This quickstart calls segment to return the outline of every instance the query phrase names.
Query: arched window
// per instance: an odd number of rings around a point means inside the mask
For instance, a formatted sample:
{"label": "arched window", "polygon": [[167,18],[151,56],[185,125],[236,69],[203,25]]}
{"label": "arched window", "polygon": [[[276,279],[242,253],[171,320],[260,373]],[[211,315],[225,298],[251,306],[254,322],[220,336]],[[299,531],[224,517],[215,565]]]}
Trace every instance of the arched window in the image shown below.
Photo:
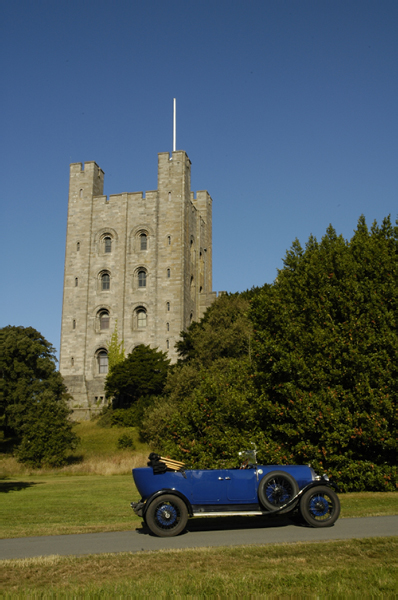
{"label": "arched window", "polygon": [[145,270],[141,269],[142,270],[138,271],[138,286],[139,288],[143,288],[146,287],[146,283],[147,275]]}
{"label": "arched window", "polygon": [[145,328],[147,325],[147,314],[144,308],[138,308],[136,312],[137,320],[137,328],[142,329],[140,328]]}
{"label": "arched window", "polygon": [[109,330],[110,320],[109,312],[106,310],[101,310],[98,314],[99,322],[100,326],[100,330]]}
{"label": "arched window", "polygon": [[83,189],[80,189],[79,194],[79,198],[82,198],[83,196]]}
{"label": "arched window", "polygon": [[140,250],[147,250],[147,241],[148,243],[147,234],[145,233],[141,233],[140,236]]}
{"label": "arched window", "polygon": [[104,236],[104,252],[107,253],[111,253],[112,249],[112,240],[110,236],[106,236],[105,238]]}
{"label": "arched window", "polygon": [[101,290],[104,291],[109,290],[110,288],[110,277],[109,273],[105,272],[101,274]]}
{"label": "arched window", "polygon": [[98,372],[100,374],[107,374],[108,372],[108,354],[106,350],[102,349],[97,352]]}

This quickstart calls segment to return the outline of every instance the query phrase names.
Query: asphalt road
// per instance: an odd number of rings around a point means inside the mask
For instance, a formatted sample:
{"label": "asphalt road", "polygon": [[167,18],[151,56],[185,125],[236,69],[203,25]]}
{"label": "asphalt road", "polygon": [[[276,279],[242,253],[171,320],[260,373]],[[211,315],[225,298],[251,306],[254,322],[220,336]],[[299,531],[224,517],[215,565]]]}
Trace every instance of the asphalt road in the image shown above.
{"label": "asphalt road", "polygon": [[125,552],[154,551],[162,549],[179,549],[197,547],[208,547],[321,541],[398,535],[398,516],[391,516],[339,519],[331,528],[315,529],[294,522],[285,517],[274,518],[238,517],[231,518],[223,517],[217,519],[196,518],[189,521],[187,529],[182,535],[172,538],[159,538],[152,535],[144,525],[138,529],[125,532],[114,532],[5,539],[0,540],[0,559],[12,559],[54,555],[80,555]]}

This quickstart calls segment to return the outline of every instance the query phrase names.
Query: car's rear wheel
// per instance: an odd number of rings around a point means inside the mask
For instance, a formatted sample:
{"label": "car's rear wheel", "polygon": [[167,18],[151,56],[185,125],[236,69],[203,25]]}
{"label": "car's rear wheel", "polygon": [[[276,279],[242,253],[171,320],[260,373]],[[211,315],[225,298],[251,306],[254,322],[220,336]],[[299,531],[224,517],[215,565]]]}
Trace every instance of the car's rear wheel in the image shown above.
{"label": "car's rear wheel", "polygon": [[309,490],[303,494],[300,503],[300,511],[303,518],[310,526],[317,527],[327,527],[333,525],[339,516],[340,512],[340,502],[338,496],[332,489],[327,486],[320,486]]}
{"label": "car's rear wheel", "polygon": [[[260,482],[258,490],[258,495],[261,505],[268,510],[275,510],[287,503],[298,494],[299,488],[297,482],[290,474],[283,471],[274,471],[264,476],[264,477]],[[280,511],[280,514],[293,510],[297,503],[295,502],[287,508]]]}
{"label": "car's rear wheel", "polygon": [[151,531],[156,535],[160,537],[169,537],[177,535],[185,529],[188,518],[188,511],[185,502],[177,496],[165,494],[154,499],[149,506],[145,514],[146,523]]}

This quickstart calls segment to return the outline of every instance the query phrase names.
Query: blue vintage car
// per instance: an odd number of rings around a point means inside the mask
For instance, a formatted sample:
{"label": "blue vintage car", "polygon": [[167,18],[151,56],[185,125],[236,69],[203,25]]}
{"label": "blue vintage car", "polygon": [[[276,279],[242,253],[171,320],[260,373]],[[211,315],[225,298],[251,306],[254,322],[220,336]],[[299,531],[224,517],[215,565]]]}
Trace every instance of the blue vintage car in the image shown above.
{"label": "blue vintage car", "polygon": [[310,465],[257,465],[255,449],[240,453],[242,462],[241,466],[235,469],[212,469],[194,470],[186,469],[182,463],[161,457],[154,453],[150,453],[150,461],[147,468],[136,468],[132,471],[135,484],[141,496],[141,500],[131,504],[136,514],[144,519],[148,527],[155,535],[163,537],[175,536],[185,529],[188,517],[199,516],[267,515],[285,514],[297,508],[308,525],[315,527],[325,527],[333,525],[340,513],[340,502],[327,477],[317,475]]}

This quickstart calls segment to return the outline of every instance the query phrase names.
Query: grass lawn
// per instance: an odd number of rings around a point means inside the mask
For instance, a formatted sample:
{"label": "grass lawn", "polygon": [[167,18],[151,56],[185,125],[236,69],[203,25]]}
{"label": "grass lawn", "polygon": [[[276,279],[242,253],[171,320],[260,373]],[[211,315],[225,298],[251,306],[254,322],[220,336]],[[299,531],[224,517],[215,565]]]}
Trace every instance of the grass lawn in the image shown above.
{"label": "grass lawn", "polygon": [[[139,442],[137,431],[125,428],[101,428],[90,420],[75,425],[81,440],[79,448],[72,454],[68,465],[60,469],[30,469],[16,462],[14,457],[0,453],[0,538],[126,530],[140,526],[141,521],[130,508],[130,502],[140,499],[131,476],[131,468],[146,465],[149,448]],[[398,492],[366,493],[341,494],[342,517],[371,516],[398,514]],[[125,432],[133,433],[136,448],[134,452],[117,450],[117,439]]]}
{"label": "grass lawn", "polygon": [[179,597],[202,598],[209,597],[224,598],[231,597],[252,598],[260,594],[273,597],[333,597],[346,598],[373,597],[394,598],[398,593],[398,538],[375,538],[359,540],[287,544],[260,546],[212,548],[149,552],[110,554],[76,557],[50,557],[0,562],[0,588],[3,598],[28,597],[105,597],[164,598]]}
{"label": "grass lawn", "polygon": [[[140,499],[130,474],[106,476],[58,474],[59,475],[37,475],[26,477],[0,479],[0,534],[1,538],[107,531],[122,531],[140,526],[142,520],[136,516],[130,507],[130,502]],[[341,517],[354,517],[398,514],[398,492],[361,493],[340,494],[342,508]]]}

